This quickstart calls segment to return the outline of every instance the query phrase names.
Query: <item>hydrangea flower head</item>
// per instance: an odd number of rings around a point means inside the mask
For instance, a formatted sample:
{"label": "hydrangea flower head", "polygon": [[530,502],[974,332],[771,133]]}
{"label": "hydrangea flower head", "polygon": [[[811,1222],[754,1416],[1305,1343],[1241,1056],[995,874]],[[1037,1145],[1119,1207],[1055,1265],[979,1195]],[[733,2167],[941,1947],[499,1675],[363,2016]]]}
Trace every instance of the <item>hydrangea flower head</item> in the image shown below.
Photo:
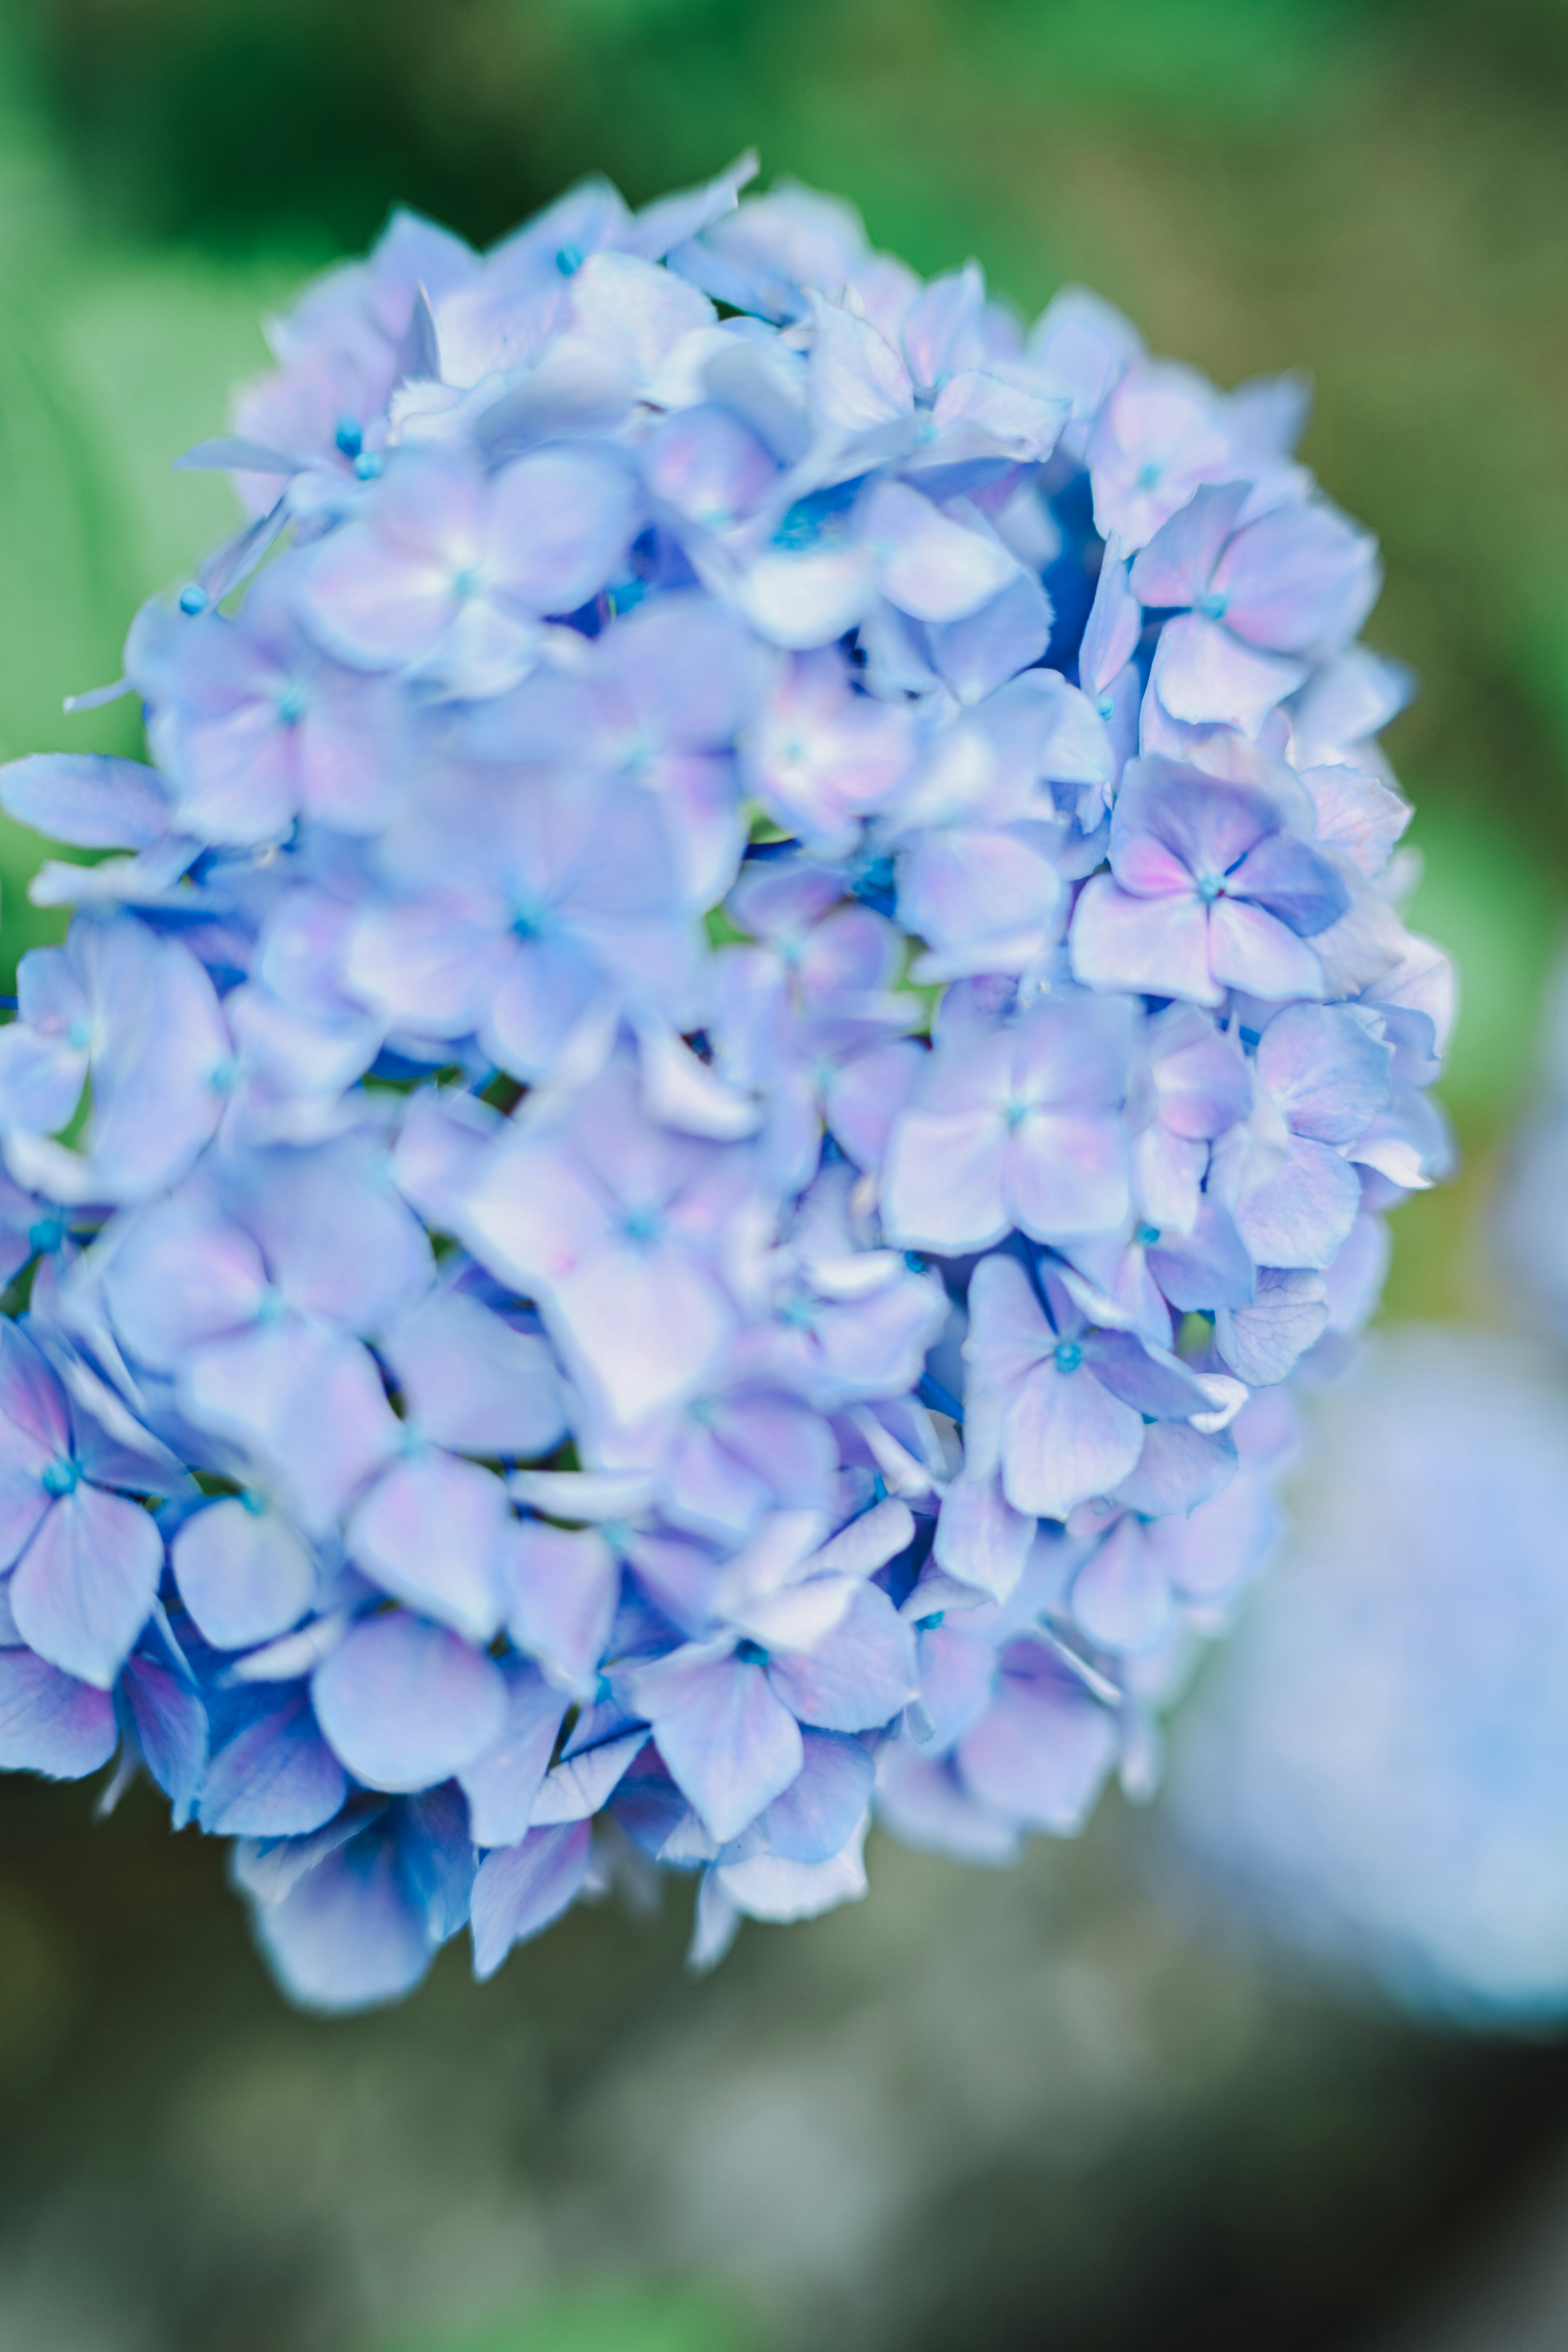
{"label": "hydrangea flower head", "polygon": [[205,1832],[230,1839],[264,1951],[296,1998],[331,2009],[396,1998],[467,1924],[479,1975],[620,1872],[697,1878],[696,1963],[717,1959],[742,1917],[799,1919],[864,1894],[867,1825],[979,1860],[1082,1826],[1108,1774],[1148,1786],[1161,1678],[1263,1561],[1297,1367],[1333,1369],[1375,1299],[1384,1211],[1444,1170],[1443,1129],[1426,1102],[1449,1011],[1442,957],[1402,930],[1393,851],[1407,814],[1373,740],[1405,685],[1353,639],[1376,589],[1375,552],[1289,455],[1303,404],[1294,379],[1227,395],[1158,360],[1104,303],[1067,289],[1026,334],[973,263],[929,282],[871,247],[851,209],[789,184],[742,202],[752,163],[637,214],[592,181],[485,255],[409,215],[269,329],[277,367],[184,463],[229,472],[250,519],[199,572],[135,616],[125,656],[151,758],[33,758],[0,775],[9,812],[103,858],[42,871],[34,896],[76,908],[66,942],[23,959],[16,1018],[1,1030],[0,1763],[61,1776],[146,1769]]}

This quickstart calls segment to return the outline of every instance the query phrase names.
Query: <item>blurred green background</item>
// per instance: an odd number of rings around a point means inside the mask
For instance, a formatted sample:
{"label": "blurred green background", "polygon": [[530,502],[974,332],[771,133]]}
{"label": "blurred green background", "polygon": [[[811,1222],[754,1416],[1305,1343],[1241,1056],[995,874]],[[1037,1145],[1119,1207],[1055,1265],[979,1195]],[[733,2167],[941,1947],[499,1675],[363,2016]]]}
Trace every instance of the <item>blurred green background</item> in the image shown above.
{"label": "blurred green background", "polygon": [[[1466,1005],[1447,1094],[1466,1152],[1464,1179],[1401,1214],[1392,1312],[1487,1314],[1475,1225],[1497,1150],[1529,1087],[1537,994],[1568,909],[1568,0],[0,0],[0,757],[50,746],[134,750],[131,706],[66,720],[60,697],[114,677],[130,614],[226,527],[226,488],[168,464],[223,420],[229,385],[264,363],[258,315],[409,201],[484,241],[595,167],[637,201],[711,173],[739,151],[858,201],[875,238],[929,271],[979,255],[995,287],[1032,314],[1065,278],[1094,284],[1166,351],[1226,382],[1305,362],[1319,390],[1305,453],[1331,494],[1380,534],[1388,582],[1368,636],[1421,673],[1422,696],[1390,735],[1426,864],[1413,918],[1461,957]],[[1563,2057],[1436,2044],[1205,1960],[1128,1886],[1114,1808],[1080,1853],[1044,1852],[1005,1881],[879,1853],[871,1906],[806,1930],[752,1931],[714,1986],[679,1983],[679,1928],[581,1916],[480,1995],[450,1954],[428,1991],[394,2018],[331,2029],[285,2016],[262,1979],[211,1851],[167,1836],[150,1807],[90,1831],[80,1791],[0,1788],[0,2352],[742,2352],[755,2344],[1312,2347],[1357,2342],[1516,2181],[1568,2117]],[[0,831],[0,961],[53,932],[25,898],[37,843]]]}

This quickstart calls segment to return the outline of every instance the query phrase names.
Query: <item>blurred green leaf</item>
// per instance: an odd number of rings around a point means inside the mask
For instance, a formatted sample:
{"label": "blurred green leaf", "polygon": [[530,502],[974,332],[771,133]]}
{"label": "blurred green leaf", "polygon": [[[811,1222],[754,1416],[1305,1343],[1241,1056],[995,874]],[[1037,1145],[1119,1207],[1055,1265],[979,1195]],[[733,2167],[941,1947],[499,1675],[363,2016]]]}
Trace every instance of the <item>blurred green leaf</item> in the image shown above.
{"label": "blurred green leaf", "polygon": [[1547,974],[1563,927],[1563,911],[1552,877],[1531,853],[1527,840],[1493,810],[1462,803],[1454,794],[1425,803],[1419,782],[1413,788],[1418,813],[1409,838],[1423,855],[1424,874],[1405,916],[1412,929],[1436,940],[1457,959],[1460,975],[1460,1013],[1449,1064],[1439,1092],[1463,1135],[1493,1129],[1522,1108],[1533,1081],[1540,1009]]}
{"label": "blurred green leaf", "polygon": [[526,2315],[471,2330],[419,2334],[376,2346],[375,2352],[754,2352],[759,2339],[754,2329],[743,2324],[731,2300],[704,2286],[646,2286],[574,2292],[550,2301]]}

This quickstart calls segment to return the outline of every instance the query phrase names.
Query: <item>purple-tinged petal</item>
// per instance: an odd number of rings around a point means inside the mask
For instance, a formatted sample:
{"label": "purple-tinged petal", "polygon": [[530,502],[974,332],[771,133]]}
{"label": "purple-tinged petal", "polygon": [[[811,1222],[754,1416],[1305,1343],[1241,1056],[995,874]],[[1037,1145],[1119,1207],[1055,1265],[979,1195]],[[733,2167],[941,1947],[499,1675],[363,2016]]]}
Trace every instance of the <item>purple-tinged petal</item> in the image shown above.
{"label": "purple-tinged petal", "polygon": [[112,1685],[155,1601],[163,1559],[163,1540],[147,1510],[121,1498],[81,1484],[55,1501],[11,1577],[10,1605],[18,1630],[32,1649],[68,1673],[106,1690]]}
{"label": "purple-tinged petal", "polygon": [[1324,502],[1278,505],[1245,526],[1227,545],[1213,574],[1212,588],[1224,602],[1226,624],[1254,646],[1291,653],[1310,652],[1353,637],[1375,599],[1380,583],[1375,541]]}
{"label": "purple-tinged petal", "polygon": [[156,1783],[171,1800],[173,1824],[177,1830],[188,1822],[206,1770],[208,1755],[208,1722],[202,1698],[189,1674],[138,1653],[127,1661],[118,1685],[143,1760]]}
{"label": "purple-tinged petal", "polygon": [[108,1762],[120,1738],[112,1699],[107,1691],[69,1675],[26,1648],[0,1648],[0,1769],[34,1771],[54,1780],[81,1779]]}
{"label": "purple-tinged petal", "polygon": [[1244,1193],[1234,1205],[1237,1230],[1256,1263],[1275,1267],[1328,1267],[1350,1234],[1361,1208],[1361,1184],[1354,1169],[1329,1146],[1292,1135],[1286,1144],[1284,1160],[1262,1183]]}
{"label": "purple-tinged petal", "polygon": [[1131,571],[1131,588],[1143,607],[1191,607],[1198,604],[1207,591],[1215,568],[1249,494],[1250,484],[1240,480],[1219,487],[1202,487],[1164,523],[1138,555]]}
{"label": "purple-tinged petal", "polygon": [[1147,1265],[1166,1300],[1180,1312],[1212,1310],[1217,1307],[1237,1307],[1250,1304],[1256,1286],[1255,1265],[1232,1220],[1216,1199],[1200,1195],[1191,1231],[1164,1233],[1147,1250]]}
{"label": "purple-tinged petal", "polygon": [[825,1862],[841,1851],[864,1816],[870,1801],[876,1776],[872,1758],[859,1739],[810,1729],[803,1734],[804,1762],[795,1782],[769,1807],[765,1822],[769,1853],[780,1860],[809,1864]]}
{"label": "purple-tinged petal", "polygon": [[590,1694],[611,1632],[620,1591],[619,1566],[605,1539],[591,1528],[571,1530],[524,1520],[510,1528],[500,1557],[507,1630],[519,1647],[537,1658],[561,1686],[582,1695]]}
{"label": "purple-tinged petal", "polygon": [[348,1785],[343,1770],[318,1730],[307,1696],[302,1692],[290,1695],[279,1707],[251,1721],[213,1755],[202,1790],[199,1811],[202,1829],[211,1835],[270,1837],[307,1835],[334,1818],[345,1800]]}
{"label": "purple-tinged petal", "polygon": [[71,1451],[71,1428],[58,1379],[27,1334],[11,1318],[0,1319],[0,1566],[7,1567],[20,1555],[49,1505],[50,1496],[42,1481],[46,1470]]}
{"label": "purple-tinged petal", "polygon": [[457,1776],[468,1802],[469,1823],[473,1843],[481,1846],[515,1846],[528,1832],[535,1800],[545,1777],[568,1704],[561,1691],[546,1682],[534,1667],[520,1661],[507,1661],[501,1667],[508,1693],[504,1725],[496,1743],[460,1769]]}
{"label": "purple-tinged petal", "polygon": [[253,1323],[268,1294],[268,1272],[253,1239],[217,1213],[199,1186],[200,1179],[178,1195],[137,1213],[115,1232],[104,1268],[105,1297],[119,1337],[132,1358],[157,1370],[172,1370],[205,1342]]}
{"label": "purple-tinged petal", "polygon": [[1223,1361],[1250,1386],[1268,1387],[1286,1379],[1300,1356],[1321,1336],[1328,1318],[1327,1294],[1321,1275],[1311,1271],[1284,1271],[1269,1268],[1259,1273],[1256,1299],[1248,1306],[1220,1309],[1215,1321],[1215,1345]]}
{"label": "purple-tinged petal", "polygon": [[563,1914],[577,1898],[587,1878],[592,1834],[587,1821],[531,1831],[519,1845],[492,1849],[481,1864],[474,1883],[471,1908],[475,1977],[482,1981],[496,1972],[514,1945],[533,1937]]}
{"label": "purple-tinged petal", "polygon": [[1257,1073],[1296,1134],[1341,1146],[1356,1140],[1390,1101],[1392,1050],[1349,1008],[1301,1004],[1288,1007],[1270,1019],[1258,1042]]}
{"label": "purple-tinged petal", "polygon": [[958,1757],[962,1780],[975,1795],[1005,1816],[1057,1835],[1075,1835],[1080,1831],[1116,1756],[1115,1718],[1065,1671],[1036,1651],[1018,1660],[1016,1653],[1006,1654],[998,1695],[986,1713],[959,1743]]}
{"label": "purple-tinged petal", "polygon": [[1186,1514],[1224,1489],[1234,1475],[1237,1459],[1236,1442],[1227,1431],[1207,1435],[1179,1420],[1156,1421],[1147,1428],[1138,1464],[1110,1498],[1148,1518]]}
{"label": "purple-tinged petal", "polygon": [[1070,1603],[1076,1622],[1091,1641],[1108,1649],[1139,1655],[1158,1647],[1169,1632],[1173,1614],[1168,1585],[1162,1566],[1146,1539],[1144,1528],[1134,1514],[1125,1514],[1079,1570],[1071,1588]]}

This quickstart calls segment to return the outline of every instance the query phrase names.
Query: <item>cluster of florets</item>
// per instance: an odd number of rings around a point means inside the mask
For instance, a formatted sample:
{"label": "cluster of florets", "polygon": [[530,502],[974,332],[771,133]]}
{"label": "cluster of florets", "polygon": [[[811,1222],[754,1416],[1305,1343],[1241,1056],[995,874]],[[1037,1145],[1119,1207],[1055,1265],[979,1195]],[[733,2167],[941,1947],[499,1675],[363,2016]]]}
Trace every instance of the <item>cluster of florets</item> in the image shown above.
{"label": "cluster of florets", "polygon": [[101,862],[44,866],[34,895],[78,907],[66,944],[23,959],[17,1020],[0,1034],[8,1322],[2,1328],[0,1760],[58,1775],[145,1766],[185,1818],[226,1838],[284,1981],[323,2004],[393,1996],[470,1919],[479,1972],[616,1873],[700,1873],[696,1956],[716,1957],[741,1916],[797,1918],[861,1892],[865,1826],[987,1861],[1081,1824],[1109,1773],[1149,1780],[1151,1700],[1186,1628],[1215,1623],[1267,1546],[1288,1376],[1343,1349],[1379,1285],[1385,1207],[1438,1171],[1443,1135],[1424,1097],[1446,1025],[1446,965],[1400,928],[1388,861],[1407,814],[1370,740],[1405,689],[1352,639],[1376,592],[1375,551],[1289,457],[1304,398],[1289,379],[1221,395],[1084,292],[1062,293],[1027,333],[970,267],[928,283],[868,247],[851,212],[795,188],[737,206],[746,167],[633,215],[604,184],[584,186],[486,256],[407,215],[271,330],[279,371],[243,396],[236,433],[185,459],[233,472],[254,519],[182,593],[137,616],[126,657],[154,761],[47,757],[5,772],[5,806]]}

